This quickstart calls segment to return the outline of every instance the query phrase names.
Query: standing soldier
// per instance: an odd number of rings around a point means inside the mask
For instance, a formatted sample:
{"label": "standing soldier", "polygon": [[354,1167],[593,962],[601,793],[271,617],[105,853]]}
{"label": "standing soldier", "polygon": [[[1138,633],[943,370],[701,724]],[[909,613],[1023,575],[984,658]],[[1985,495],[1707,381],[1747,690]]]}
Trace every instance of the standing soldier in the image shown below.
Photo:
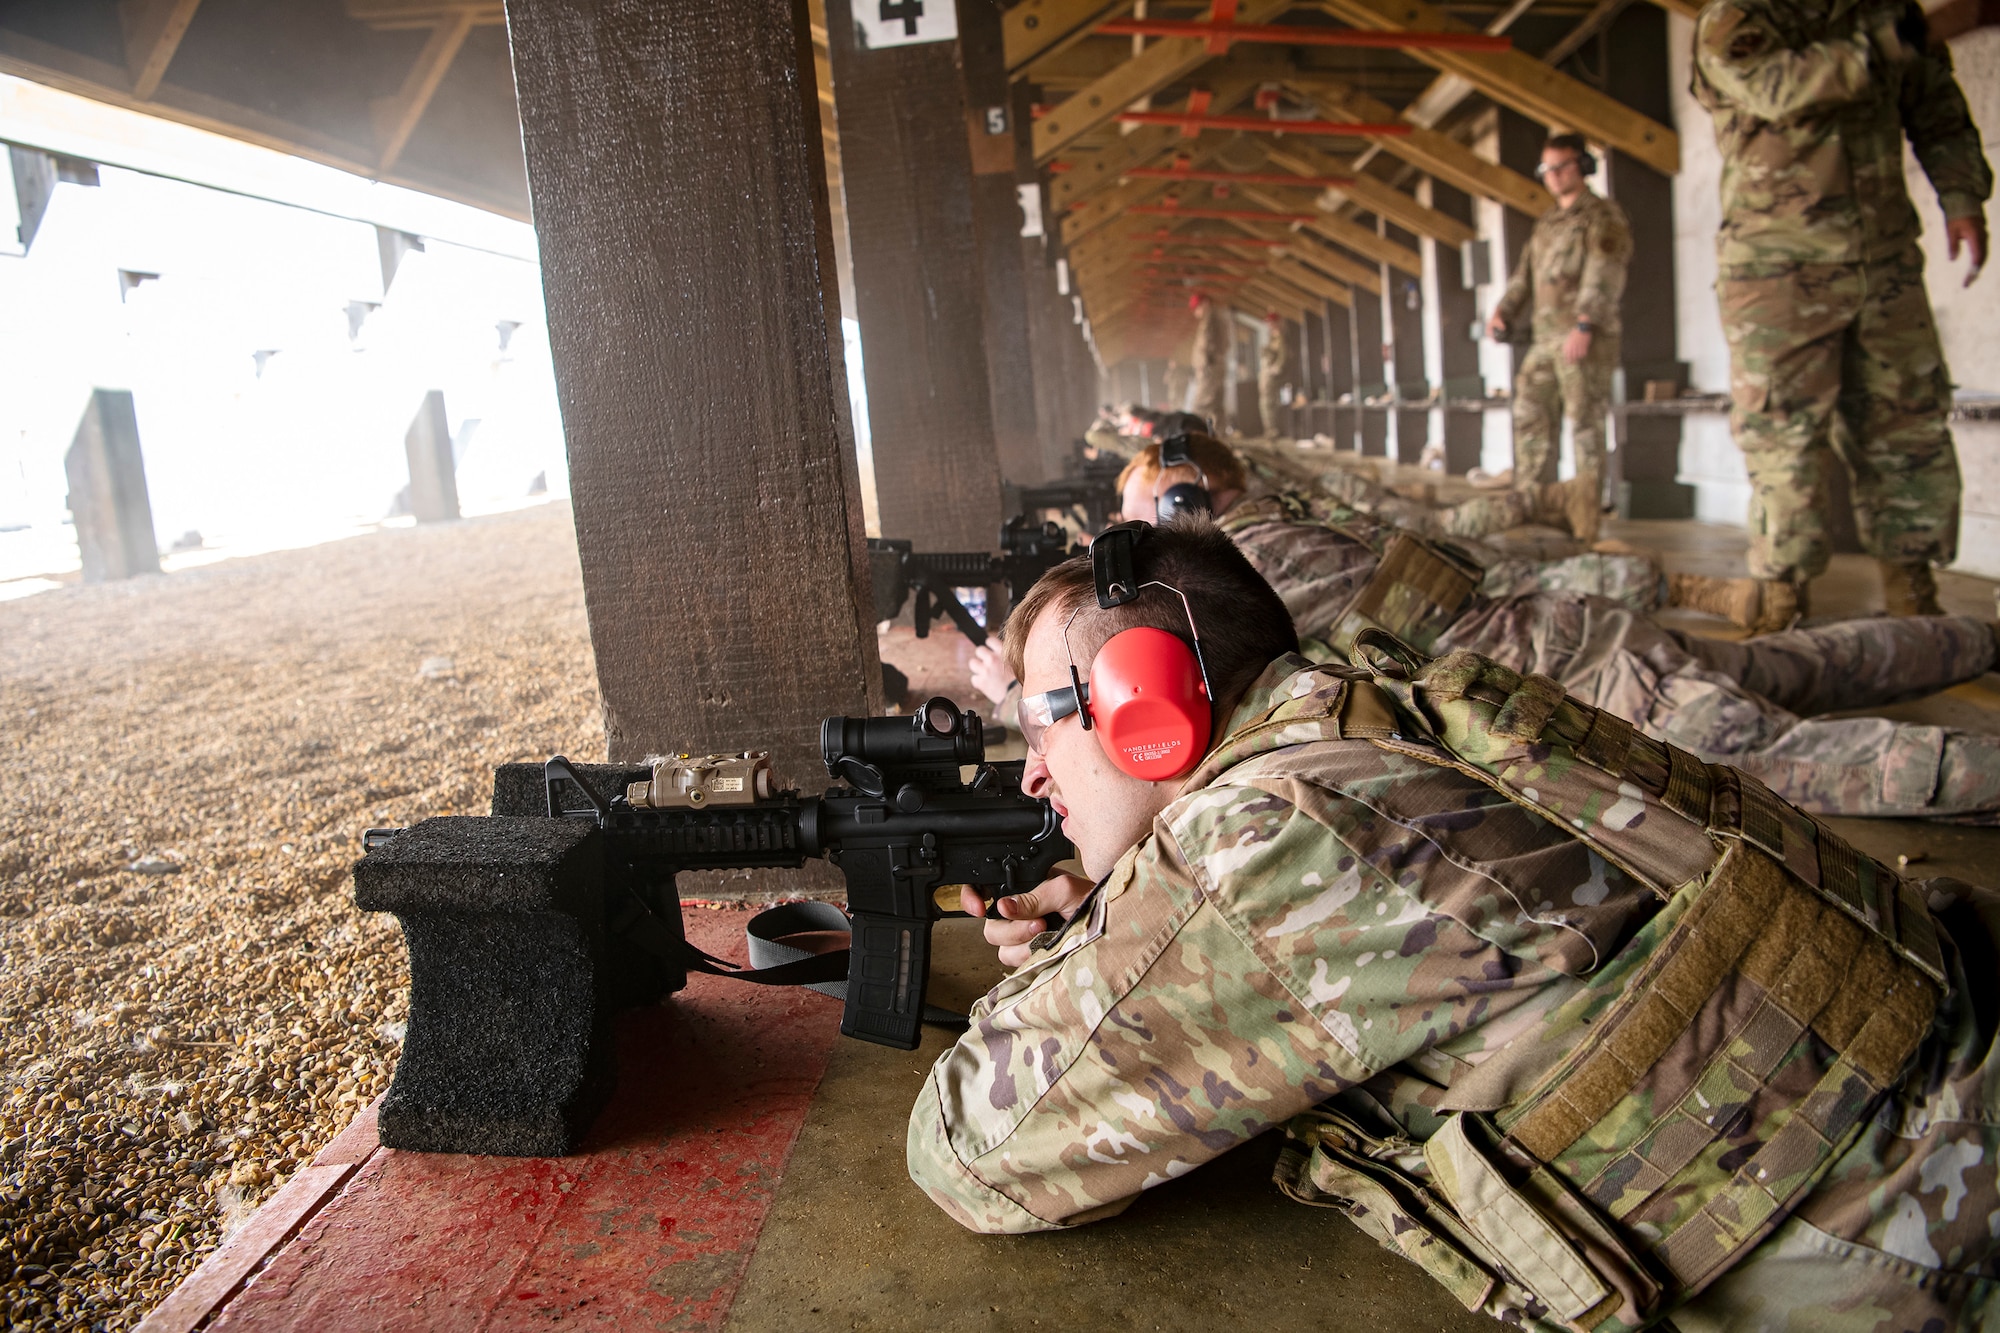
{"label": "standing soldier", "polygon": [[[1577,480],[1600,499],[1611,376],[1619,361],[1621,336],[1620,305],[1632,251],[1631,231],[1622,208],[1590,191],[1585,181],[1598,165],[1580,134],[1557,134],[1546,142],[1537,174],[1558,203],[1538,221],[1520,261],[1488,324],[1497,339],[1533,305],[1533,344],[1518,368],[1512,412],[1514,437],[1514,484],[1528,488],[1540,483],[1556,451],[1565,412],[1572,423]],[[1589,532],[1576,534],[1587,541],[1596,536],[1594,521]]]}
{"label": "standing soldier", "polygon": [[[1960,479],[1947,420],[1952,392],[1923,281],[1918,219],[1905,188],[1902,141],[1907,136],[1941,203],[1951,257],[1970,250],[1969,284],[1983,265],[1988,241],[1983,209],[1993,178],[1945,48],[1931,45],[1922,9],[1896,0],[1827,5],[1823,0],[1717,0],[1702,13],[1697,30],[1693,94],[1713,113],[1723,160],[1718,293],[1732,356],[1732,425],[1752,479],[1750,573],[1794,586],[1803,607],[1805,584],[1828,566],[1821,464],[1828,448],[1839,449],[1852,473],[1855,516],[1864,544],[1882,565],[1888,609],[1897,615],[1938,612],[1932,566],[1955,556]],[[1849,430],[1832,430],[1837,411]]]}
{"label": "standing soldier", "polygon": [[1187,397],[1190,381],[1189,369],[1177,359],[1169,359],[1164,374],[1165,410],[1172,412],[1187,411]]}
{"label": "standing soldier", "polygon": [[1190,298],[1190,307],[1197,321],[1192,352],[1194,379],[1191,402],[1188,410],[1215,423],[1219,429],[1222,416],[1231,332],[1228,321],[1215,301],[1205,293],[1197,292]]}
{"label": "standing soldier", "polygon": [[1267,336],[1259,355],[1258,382],[1260,415],[1264,434],[1267,438],[1275,438],[1281,433],[1278,428],[1280,407],[1279,390],[1288,366],[1290,355],[1281,317],[1275,312],[1267,312],[1265,319]]}

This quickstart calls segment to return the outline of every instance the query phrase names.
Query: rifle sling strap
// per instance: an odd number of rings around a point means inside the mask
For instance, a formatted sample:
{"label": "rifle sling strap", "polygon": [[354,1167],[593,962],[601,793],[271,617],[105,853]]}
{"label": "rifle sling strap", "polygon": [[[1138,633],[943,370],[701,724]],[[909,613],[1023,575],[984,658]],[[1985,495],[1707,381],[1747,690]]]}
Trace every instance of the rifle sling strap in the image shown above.
{"label": "rifle sling strap", "polygon": [[[850,958],[849,948],[814,953],[782,942],[785,937],[807,931],[848,933],[852,927],[845,913],[830,903],[816,902],[782,904],[757,913],[745,927],[751,966],[747,968],[705,952],[674,931],[635,894],[627,890],[627,911],[614,928],[654,955],[691,971],[766,986],[805,986],[845,1002]],[[926,1003],[923,1022],[951,1026],[965,1026],[967,1016]]]}

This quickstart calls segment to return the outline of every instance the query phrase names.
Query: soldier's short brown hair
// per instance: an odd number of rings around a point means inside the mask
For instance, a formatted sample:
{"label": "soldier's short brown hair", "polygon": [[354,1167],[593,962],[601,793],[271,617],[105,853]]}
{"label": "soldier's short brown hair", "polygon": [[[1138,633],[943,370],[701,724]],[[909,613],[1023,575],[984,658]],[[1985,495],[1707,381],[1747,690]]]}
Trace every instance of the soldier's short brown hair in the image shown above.
{"label": "soldier's short brown hair", "polygon": [[1228,537],[1205,515],[1182,515],[1149,531],[1134,549],[1135,572],[1142,582],[1160,581],[1186,595],[1189,613],[1184,613],[1179,597],[1157,588],[1147,589],[1134,601],[1110,610],[1098,610],[1089,556],[1073,557],[1043,574],[1011,614],[1004,649],[1009,670],[1016,679],[1022,677],[1027,636],[1038,619],[1047,614],[1065,620],[1081,606],[1070,640],[1079,667],[1084,669],[1107,638],[1129,627],[1153,626],[1187,638],[1191,612],[1215,698],[1217,725],[1274,658],[1299,649],[1296,632],[1283,601]]}
{"label": "soldier's short brown hair", "polygon": [[1551,149],[1571,152],[1579,162],[1590,156],[1589,144],[1583,135],[1572,132],[1551,134],[1545,142],[1544,151]]}
{"label": "soldier's short brown hair", "polygon": [[[1247,469],[1239,456],[1223,442],[1205,434],[1189,432],[1189,454],[1206,478],[1207,489],[1212,493],[1228,490],[1242,490],[1247,483]],[[1135,476],[1148,485],[1154,482],[1162,471],[1159,461],[1160,446],[1155,442],[1138,451],[1117,477],[1116,486],[1121,492],[1129,480]]]}

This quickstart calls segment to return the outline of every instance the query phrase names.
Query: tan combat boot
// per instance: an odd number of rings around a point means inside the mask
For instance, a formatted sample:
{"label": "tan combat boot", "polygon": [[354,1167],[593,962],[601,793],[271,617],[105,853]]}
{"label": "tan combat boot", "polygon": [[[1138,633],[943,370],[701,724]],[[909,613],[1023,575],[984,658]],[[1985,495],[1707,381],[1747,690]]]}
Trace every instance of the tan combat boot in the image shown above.
{"label": "tan combat boot", "polygon": [[1928,561],[1908,562],[1883,561],[1878,561],[1881,570],[1886,609],[1889,614],[1900,616],[1935,616],[1945,614],[1937,599],[1937,587],[1933,571]]}
{"label": "tan combat boot", "polygon": [[1767,633],[1788,628],[1806,613],[1803,587],[1788,580],[1771,580],[1751,578],[1726,578],[1696,574],[1671,573],[1668,577],[1668,604],[1721,617],[1755,633]]}
{"label": "tan combat boot", "polygon": [[1602,516],[1601,508],[1593,488],[1574,479],[1567,481],[1541,484],[1534,489],[1534,507],[1533,522],[1565,528],[1578,540],[1587,543],[1596,541]]}

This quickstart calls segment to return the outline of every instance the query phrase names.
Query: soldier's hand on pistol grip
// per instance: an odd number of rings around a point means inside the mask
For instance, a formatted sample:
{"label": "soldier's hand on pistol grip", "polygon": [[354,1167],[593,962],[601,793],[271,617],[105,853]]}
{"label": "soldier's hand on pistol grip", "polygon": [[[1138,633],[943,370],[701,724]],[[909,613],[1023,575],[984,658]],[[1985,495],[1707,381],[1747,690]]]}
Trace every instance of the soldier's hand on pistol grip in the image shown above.
{"label": "soldier's hand on pistol grip", "polygon": [[1491,337],[1497,341],[1505,341],[1507,337],[1507,323],[1497,309],[1490,317],[1487,323],[1487,329]]}
{"label": "soldier's hand on pistol grip", "polygon": [[970,886],[961,889],[961,907],[968,915],[985,918],[984,938],[997,948],[1000,961],[1010,968],[1018,968],[1032,957],[1032,940],[1067,921],[1087,899],[1094,886],[1088,878],[1059,872],[1030,892],[996,899],[989,917],[987,902]]}

